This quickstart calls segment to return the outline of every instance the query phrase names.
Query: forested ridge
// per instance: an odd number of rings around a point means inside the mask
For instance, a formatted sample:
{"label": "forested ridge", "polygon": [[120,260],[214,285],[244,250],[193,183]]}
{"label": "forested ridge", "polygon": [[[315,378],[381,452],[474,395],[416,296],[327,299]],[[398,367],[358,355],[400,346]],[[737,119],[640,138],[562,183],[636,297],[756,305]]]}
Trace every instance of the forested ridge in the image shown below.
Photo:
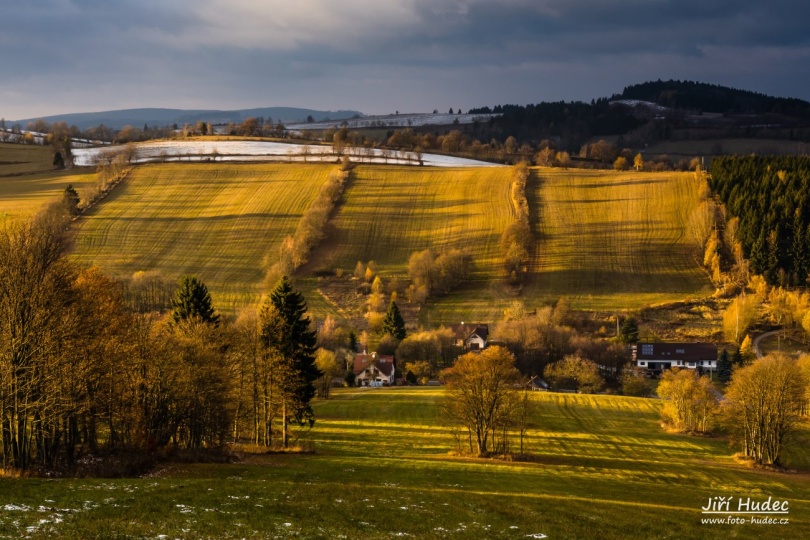
{"label": "forested ridge", "polygon": [[738,237],[754,273],[763,275],[769,284],[801,285],[806,282],[810,268],[810,158],[790,156],[778,157],[739,157],[725,156],[712,161],[710,186],[724,204],[731,216],[739,219]]}

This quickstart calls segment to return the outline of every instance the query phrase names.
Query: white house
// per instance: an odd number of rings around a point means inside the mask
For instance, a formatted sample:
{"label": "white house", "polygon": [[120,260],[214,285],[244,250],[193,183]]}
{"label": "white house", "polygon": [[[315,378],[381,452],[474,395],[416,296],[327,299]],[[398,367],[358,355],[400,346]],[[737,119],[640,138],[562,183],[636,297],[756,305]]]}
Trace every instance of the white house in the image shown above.
{"label": "white house", "polygon": [[454,344],[467,351],[471,351],[482,350],[486,348],[488,343],[488,324],[474,324],[462,322],[460,325],[455,325],[451,327],[454,334]]}
{"label": "white house", "polygon": [[648,373],[659,374],[664,370],[674,368],[681,368],[713,371],[717,369],[718,349],[716,345],[708,343],[639,343],[631,347],[633,361],[638,367],[646,369]]}
{"label": "white house", "polygon": [[379,355],[375,352],[369,354],[365,353],[355,354],[353,372],[354,370],[356,384],[359,386],[389,386],[394,384],[395,380],[395,365],[393,356]]}

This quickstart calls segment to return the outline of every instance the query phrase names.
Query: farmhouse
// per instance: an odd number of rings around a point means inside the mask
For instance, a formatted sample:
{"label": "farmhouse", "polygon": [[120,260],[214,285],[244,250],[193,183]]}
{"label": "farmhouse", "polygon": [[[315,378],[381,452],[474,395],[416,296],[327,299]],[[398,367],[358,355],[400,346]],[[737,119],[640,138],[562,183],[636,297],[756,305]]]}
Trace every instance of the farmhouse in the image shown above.
{"label": "farmhouse", "polygon": [[716,345],[708,343],[639,343],[631,347],[633,361],[637,366],[645,369],[652,374],[659,374],[664,370],[677,367],[682,368],[704,370],[716,370],[717,366],[718,350]]}
{"label": "farmhouse", "polygon": [[386,386],[393,385],[395,381],[395,371],[394,356],[378,355],[374,352],[369,354],[365,353],[355,354],[353,370],[354,371],[356,384],[360,386]]}
{"label": "farmhouse", "polygon": [[482,350],[486,348],[488,343],[488,324],[474,324],[462,322],[460,325],[454,325],[451,327],[454,337],[454,344],[466,351],[471,351]]}

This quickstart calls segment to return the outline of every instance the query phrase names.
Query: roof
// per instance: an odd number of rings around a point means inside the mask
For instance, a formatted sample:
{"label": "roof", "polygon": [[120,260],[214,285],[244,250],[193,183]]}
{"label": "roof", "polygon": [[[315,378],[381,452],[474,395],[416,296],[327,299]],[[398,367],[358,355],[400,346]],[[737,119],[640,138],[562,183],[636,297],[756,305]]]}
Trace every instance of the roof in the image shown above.
{"label": "roof", "polygon": [[485,341],[488,339],[488,324],[474,323],[461,323],[463,324],[451,326],[451,329],[456,339],[461,339],[465,341],[475,334]]}
{"label": "roof", "polygon": [[387,376],[390,376],[394,368],[394,357],[389,355],[377,355],[377,353],[360,353],[355,355],[353,371],[356,375],[361,373],[369,366],[373,364],[382,373]]}
{"label": "roof", "polygon": [[718,356],[718,349],[715,344],[707,343],[661,343],[639,342],[636,346],[634,353],[634,359],[639,360],[688,361],[717,360]]}

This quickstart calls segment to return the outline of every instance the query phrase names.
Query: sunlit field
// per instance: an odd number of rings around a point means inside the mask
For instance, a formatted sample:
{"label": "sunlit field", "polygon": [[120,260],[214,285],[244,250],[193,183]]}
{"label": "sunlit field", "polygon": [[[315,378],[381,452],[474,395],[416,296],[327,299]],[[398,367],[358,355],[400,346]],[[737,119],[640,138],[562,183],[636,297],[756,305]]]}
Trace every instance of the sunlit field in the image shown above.
{"label": "sunlit field", "polygon": [[691,173],[621,173],[597,171],[534,169],[534,178],[527,188],[535,234],[539,240],[525,294],[527,302],[536,303],[568,297],[575,308],[601,310],[636,309],[648,305],[704,296],[711,291],[708,278],[697,262],[697,250],[688,230],[689,216],[698,203],[699,183]]}
{"label": "sunlit field", "polygon": [[90,189],[95,183],[95,175],[88,169],[76,169],[64,171],[55,171],[52,164],[53,157],[51,148],[37,145],[28,145],[5,143],[0,143],[0,217],[24,218],[36,213],[45,205],[59,200],[65,188],[71,183],[77,190]]}
{"label": "sunlit field", "polygon": [[434,168],[358,166],[353,170],[350,183],[344,195],[345,200],[331,224],[329,241],[322,246],[312,265],[327,268],[341,268],[352,272],[357,261],[375,260],[382,274],[406,271],[408,259],[413,252],[430,248],[437,252],[452,249],[466,250],[473,258],[477,267],[473,278],[486,281],[496,276],[499,269],[498,241],[501,233],[511,219],[511,208],[508,197],[509,168]]}
{"label": "sunlit field", "polygon": [[[735,462],[724,439],[668,434],[659,427],[658,400],[607,396],[533,393],[535,411],[524,449],[534,457],[527,462],[455,457],[456,442],[440,417],[442,389],[438,388],[338,389],[330,400],[315,403],[316,426],[299,440],[315,449],[313,454],[255,456],[234,464],[170,465],[142,479],[4,479],[0,485],[0,535],[11,537],[118,538],[355,538],[561,538],[801,538],[810,528],[810,463],[805,449],[788,457],[788,465],[803,472],[777,473],[749,469]],[[715,495],[786,499],[790,501],[789,525],[701,525],[700,507]]]}
{"label": "sunlit field", "polygon": [[136,167],[125,182],[114,190],[107,199],[80,219],[74,227],[76,239],[73,259],[84,265],[93,264],[116,276],[127,278],[137,271],[159,271],[166,279],[175,280],[187,274],[197,275],[209,286],[216,308],[231,313],[243,306],[257,303],[264,274],[263,263],[265,256],[277,253],[282,239],[294,231],[302,215],[334,166],[272,164],[250,165],[220,164],[167,164]]}

